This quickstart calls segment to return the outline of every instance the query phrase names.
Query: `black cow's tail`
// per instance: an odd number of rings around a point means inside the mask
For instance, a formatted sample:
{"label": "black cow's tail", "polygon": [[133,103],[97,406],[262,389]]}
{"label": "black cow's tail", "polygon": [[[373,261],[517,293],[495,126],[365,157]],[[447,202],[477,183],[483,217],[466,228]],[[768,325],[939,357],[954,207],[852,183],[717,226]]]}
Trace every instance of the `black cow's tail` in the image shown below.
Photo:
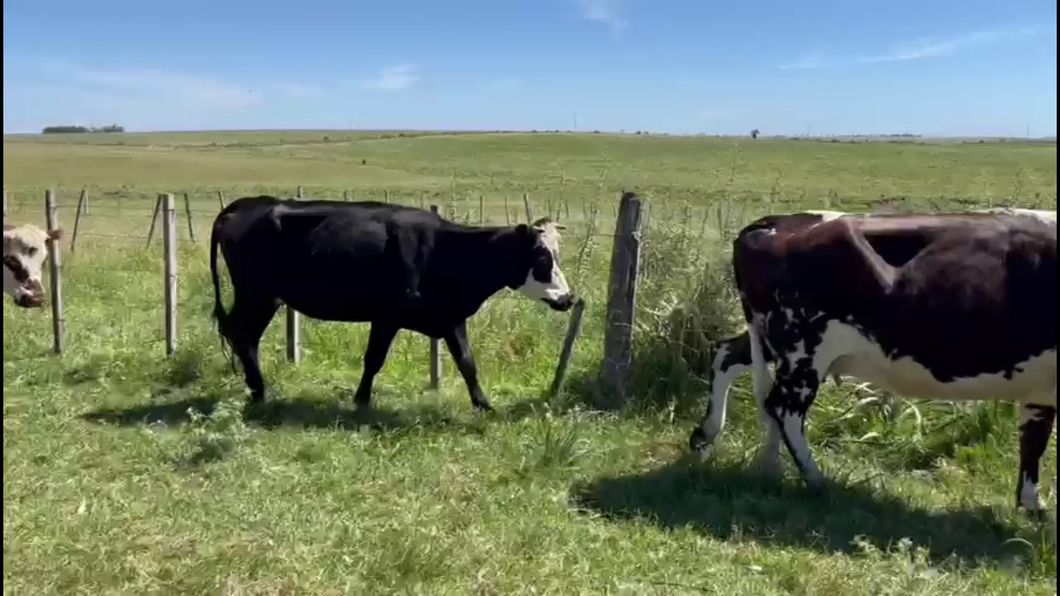
{"label": "black cow's tail", "polygon": [[215,301],[212,317],[216,320],[221,342],[222,352],[232,367],[233,373],[237,372],[227,331],[227,314],[223,305],[220,287],[220,280],[217,268],[217,258],[220,236],[226,216],[223,212],[216,217],[211,234],[210,243],[210,265]]}

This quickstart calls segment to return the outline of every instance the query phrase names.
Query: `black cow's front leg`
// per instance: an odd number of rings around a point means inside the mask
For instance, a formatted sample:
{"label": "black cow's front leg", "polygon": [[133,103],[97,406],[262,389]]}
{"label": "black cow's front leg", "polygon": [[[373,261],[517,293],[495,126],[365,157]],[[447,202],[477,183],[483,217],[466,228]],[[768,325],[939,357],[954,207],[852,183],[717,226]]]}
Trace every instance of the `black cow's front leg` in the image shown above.
{"label": "black cow's front leg", "polygon": [[446,344],[467,386],[473,406],[486,411],[493,411],[491,404],[479,385],[477,378],[477,370],[467,337],[466,321],[460,323],[444,336]]}
{"label": "black cow's front leg", "polygon": [[825,478],[815,461],[805,435],[805,420],[819,388],[820,376],[810,365],[803,362],[792,364],[783,361],[778,367],[774,386],[763,404],[766,413],[777,427],[786,446],[806,482],[812,487],[818,488],[823,485]]}
{"label": "black cow's front leg", "polygon": [[1019,476],[1016,489],[1017,507],[1021,506],[1030,512],[1038,513],[1045,509],[1039,494],[1040,459],[1047,447],[1054,423],[1056,412],[1056,407],[1040,405],[1022,404],[1020,415],[1020,459]]}
{"label": "black cow's front leg", "polygon": [[384,323],[376,322],[371,325],[370,334],[364,358],[364,368],[361,379],[355,394],[355,403],[359,406],[365,407],[369,405],[371,398],[372,385],[375,376],[381,369],[384,363],[390,346],[398,330],[399,327]]}

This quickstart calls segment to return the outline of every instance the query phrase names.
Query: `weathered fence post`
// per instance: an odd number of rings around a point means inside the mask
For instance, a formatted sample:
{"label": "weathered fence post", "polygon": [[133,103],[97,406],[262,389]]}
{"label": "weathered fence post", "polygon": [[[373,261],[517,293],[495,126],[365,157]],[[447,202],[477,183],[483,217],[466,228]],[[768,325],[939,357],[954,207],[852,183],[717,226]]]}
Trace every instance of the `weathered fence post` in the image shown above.
{"label": "weathered fence post", "polygon": [[223,210],[226,208],[226,203],[223,191],[218,189],[217,194],[218,192],[218,198],[220,206],[220,209]]}
{"label": "weathered fence post", "polygon": [[624,192],[621,198],[615,232],[609,281],[603,366],[604,380],[610,393],[612,405],[621,405],[624,401],[632,353],[632,337],[637,279],[639,264],[641,213],[642,201],[634,192]]}
{"label": "weathered fence post", "polygon": [[83,211],[85,215],[89,214],[89,198],[87,189],[82,189],[79,201],[83,201],[84,205]]}
{"label": "weathered fence post", "polygon": [[485,215],[484,198],[482,194],[479,194],[479,221],[480,225],[484,225],[485,221]]}
{"label": "weathered fence post", "polygon": [[85,191],[83,190],[79,199],[75,216],[75,220],[72,234],[70,247],[72,254],[75,253],[75,249],[79,226],[81,218],[87,208],[86,195]]}
{"label": "weathered fence post", "polygon": [[46,225],[49,235],[49,263],[52,319],[53,327],[53,352],[60,356],[64,350],[64,339],[65,323],[63,315],[60,244],[58,236],[55,232],[58,230],[57,209],[54,190],[46,190],[45,197]]}
{"label": "weathered fence post", "polygon": [[162,195],[159,195],[156,200],[148,235],[146,242],[145,247],[149,247],[152,240],[160,210],[161,209],[163,200]]}
{"label": "weathered fence post", "polygon": [[177,246],[176,215],[174,201],[174,195],[170,193],[165,193],[159,196],[159,201],[162,205],[163,213],[162,229],[164,249],[164,276],[166,356],[171,357],[175,354],[176,348],[177,323]]}
{"label": "weathered fence post", "polygon": [[346,202],[350,202],[350,197],[349,190],[344,188],[343,193],[343,201]]}
{"label": "weathered fence post", "polygon": [[504,195],[504,209],[505,213],[506,225],[511,225],[511,218],[509,208],[508,195],[506,192]]}
{"label": "weathered fence post", "polygon": [[189,197],[186,191],[183,196],[188,228],[190,239],[193,242],[197,242],[196,241],[193,223],[193,217]]}
{"label": "weathered fence post", "polygon": [[[440,385],[441,367],[440,347],[438,338],[429,338],[429,370],[430,388],[434,390],[438,389]],[[439,209],[438,205],[432,204],[430,207],[431,212],[438,213]]]}
{"label": "weathered fence post", "polygon": [[390,190],[384,190],[384,202],[388,204],[391,202]]}
{"label": "weathered fence post", "polygon": [[561,389],[567,373],[572,356],[574,343],[580,333],[585,304],[584,299],[578,299],[572,310],[569,323],[552,385],[549,392],[549,399],[555,398]]}
{"label": "weathered fence post", "polygon": [[[288,361],[295,364],[301,363],[301,337],[300,318],[299,313],[290,307],[290,305],[285,304],[286,348],[286,356]],[[296,192],[297,199],[302,200],[304,196],[303,186],[299,185]]]}
{"label": "weathered fence post", "polygon": [[533,221],[531,208],[530,201],[528,193],[523,192],[523,199],[526,216],[526,221],[529,223]]}

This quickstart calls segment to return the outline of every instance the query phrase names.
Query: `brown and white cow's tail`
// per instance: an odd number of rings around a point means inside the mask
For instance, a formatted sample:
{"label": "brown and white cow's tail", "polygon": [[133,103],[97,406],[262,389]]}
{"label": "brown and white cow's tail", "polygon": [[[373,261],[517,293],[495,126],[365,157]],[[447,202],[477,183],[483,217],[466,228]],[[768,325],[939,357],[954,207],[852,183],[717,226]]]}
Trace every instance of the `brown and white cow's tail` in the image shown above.
{"label": "brown and white cow's tail", "polygon": [[226,218],[223,212],[216,217],[211,233],[210,244],[210,268],[214,290],[215,303],[212,316],[216,320],[222,348],[222,352],[232,367],[233,373],[237,372],[233,355],[231,351],[230,341],[226,332],[227,322],[227,313],[224,308],[221,295],[220,282],[217,266],[217,256],[223,224]]}

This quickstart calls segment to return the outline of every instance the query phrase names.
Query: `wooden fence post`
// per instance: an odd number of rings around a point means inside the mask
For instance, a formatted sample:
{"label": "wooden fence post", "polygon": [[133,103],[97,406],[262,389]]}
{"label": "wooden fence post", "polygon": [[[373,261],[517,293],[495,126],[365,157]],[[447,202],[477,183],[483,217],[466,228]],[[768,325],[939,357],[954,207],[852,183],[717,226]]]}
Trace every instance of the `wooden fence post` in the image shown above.
{"label": "wooden fence post", "polygon": [[504,209],[505,213],[506,225],[511,225],[511,218],[509,208],[508,198],[508,194],[506,192],[504,195]]}
{"label": "wooden fence post", "polygon": [[52,319],[53,327],[53,352],[60,356],[64,350],[64,340],[65,322],[63,316],[60,243],[58,239],[50,237],[58,230],[57,209],[54,190],[46,190],[45,197],[46,223],[49,234],[49,263]]}
{"label": "wooden fence post", "polygon": [[549,399],[556,398],[564,382],[572,356],[574,343],[580,333],[585,304],[584,299],[578,299],[572,310],[567,333],[565,337],[555,375],[549,393]]}
{"label": "wooden fence post", "polygon": [[384,190],[384,202],[388,204],[391,202],[390,190]]}
{"label": "wooden fence post", "polygon": [[[429,338],[429,375],[430,383],[429,385],[432,390],[436,390],[440,387],[441,367],[440,347],[438,338]],[[439,209],[438,205],[431,204],[430,208],[431,212],[438,213]]]}
{"label": "wooden fence post", "polygon": [[482,194],[479,194],[479,221],[480,225],[484,225],[485,221],[485,215],[484,198]]}
{"label": "wooden fence post", "polygon": [[186,191],[183,195],[188,229],[191,242],[196,242],[195,233],[193,223],[193,217],[189,197]]}
{"label": "wooden fence post", "polygon": [[[290,305],[285,304],[286,350],[286,356],[288,361],[294,364],[300,363],[301,359],[301,337],[300,318],[299,313],[290,307]],[[301,200],[304,196],[303,186],[299,185],[296,192],[297,199]]]}
{"label": "wooden fence post", "polygon": [[75,253],[76,240],[78,235],[79,225],[82,216],[87,208],[87,199],[85,191],[82,192],[78,202],[74,225],[72,234],[70,247],[71,249],[71,254]]}
{"label": "wooden fence post", "polygon": [[156,200],[148,235],[146,242],[145,247],[149,247],[155,230],[156,224],[163,201],[162,195],[159,195]]}
{"label": "wooden fence post", "polygon": [[343,193],[343,201],[346,202],[350,202],[350,197],[349,190],[344,188]]}
{"label": "wooden fence post", "polygon": [[87,189],[82,189],[79,201],[84,201],[84,209],[83,211],[85,215],[89,214],[89,209],[90,203]]}
{"label": "wooden fence post", "polygon": [[625,398],[626,387],[632,355],[632,337],[637,279],[639,264],[641,213],[642,201],[634,192],[624,192],[621,198],[615,232],[609,280],[603,366],[604,380],[610,391],[612,405],[621,405]]}
{"label": "wooden fence post", "polygon": [[223,210],[226,208],[226,203],[223,191],[218,189],[217,194],[218,192],[218,198],[220,206],[220,209]]}
{"label": "wooden fence post", "polygon": [[533,222],[531,206],[528,193],[523,192],[523,199],[526,216],[527,223]]}
{"label": "wooden fence post", "polygon": [[159,200],[163,208],[164,275],[165,328],[166,344],[165,352],[167,357],[172,357],[176,351],[177,317],[177,240],[176,216],[173,193],[166,193],[159,196]]}

